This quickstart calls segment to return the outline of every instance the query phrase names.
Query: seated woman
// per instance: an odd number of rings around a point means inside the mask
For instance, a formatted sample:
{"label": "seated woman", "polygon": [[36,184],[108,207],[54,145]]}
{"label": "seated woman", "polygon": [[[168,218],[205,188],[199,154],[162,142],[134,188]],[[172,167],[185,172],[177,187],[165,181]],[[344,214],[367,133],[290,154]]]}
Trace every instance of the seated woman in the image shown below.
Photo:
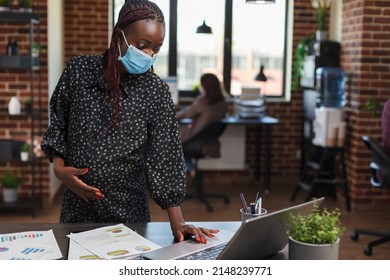
{"label": "seated woman", "polygon": [[[382,136],[382,141],[380,146],[387,155],[390,156],[390,99],[388,99],[385,103],[382,112],[381,120]],[[377,170],[377,166],[373,165],[372,168],[372,172],[371,184],[376,187],[381,187],[383,183],[383,176],[379,170]]]}
{"label": "seated woman", "polygon": [[[200,89],[201,95],[195,99],[192,105],[177,113],[177,119],[186,118],[191,118],[192,122],[182,134],[182,143],[184,141],[196,133],[206,125],[223,118],[227,111],[228,105],[225,99],[223,87],[220,81],[214,74],[206,73],[201,76],[200,83]],[[188,172],[192,177],[195,176],[195,171],[191,159],[185,158],[187,166]]]}
{"label": "seated woman", "polygon": [[384,106],[382,113],[381,123],[382,129],[382,141],[381,145],[386,154],[388,154],[390,157],[390,99],[388,99]]}

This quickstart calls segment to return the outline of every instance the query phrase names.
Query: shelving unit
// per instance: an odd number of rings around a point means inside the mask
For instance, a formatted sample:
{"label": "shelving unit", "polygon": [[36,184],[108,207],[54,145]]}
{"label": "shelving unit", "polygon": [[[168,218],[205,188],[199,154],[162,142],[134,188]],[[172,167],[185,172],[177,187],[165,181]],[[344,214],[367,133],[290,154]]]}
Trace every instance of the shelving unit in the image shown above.
{"label": "shelving unit", "polygon": [[[23,24],[28,25],[29,39],[29,53],[26,55],[12,56],[0,55],[0,71],[18,70],[29,71],[30,77],[30,98],[33,104],[38,103],[37,110],[33,110],[29,116],[25,115],[30,121],[31,126],[30,133],[31,144],[33,143],[37,132],[36,124],[38,127],[38,133],[41,134],[42,130],[41,85],[40,57],[33,55],[33,49],[35,44],[40,44],[40,33],[39,18],[38,14],[23,12],[13,12],[0,12],[0,24]],[[25,211],[31,211],[33,217],[35,217],[37,208],[42,206],[42,164],[40,159],[36,158],[34,152],[31,153],[32,158],[26,162],[22,162],[16,154],[14,150],[10,158],[0,159],[0,162],[6,162],[7,164],[14,165],[13,170],[20,166],[31,165],[31,196],[19,198],[18,202],[12,203],[4,203],[1,199],[0,204],[0,210],[14,211],[18,210]],[[11,141],[13,139],[1,139],[4,141],[10,140],[12,146],[18,145],[16,141]],[[10,116],[12,119],[14,116]]]}

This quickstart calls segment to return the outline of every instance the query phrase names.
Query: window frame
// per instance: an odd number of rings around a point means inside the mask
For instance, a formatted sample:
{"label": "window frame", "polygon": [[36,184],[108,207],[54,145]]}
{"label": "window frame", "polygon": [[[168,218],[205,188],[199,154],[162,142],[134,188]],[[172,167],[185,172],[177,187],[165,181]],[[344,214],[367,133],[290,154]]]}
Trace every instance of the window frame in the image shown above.
{"label": "window frame", "polygon": [[[280,96],[267,96],[267,100],[274,101],[291,101],[291,83],[292,61],[292,43],[293,21],[293,8],[294,0],[286,0],[286,7],[285,14],[286,18],[285,22],[284,49],[283,53],[284,57],[283,62],[283,79],[282,92]],[[233,6],[233,2],[238,0],[225,0],[225,24],[224,28],[225,32],[224,36],[223,73],[223,80],[226,91],[230,96],[232,57],[232,38]],[[168,0],[170,13],[169,22],[167,22],[167,28],[169,28],[168,49],[168,75],[175,77],[177,76],[177,58],[178,54],[177,45],[177,25],[178,21],[177,12],[178,0]],[[179,89],[179,96],[180,100],[184,100],[188,98],[194,98],[195,95],[193,91]],[[114,26],[114,21],[115,13],[114,9],[116,0],[112,0],[112,26]]]}

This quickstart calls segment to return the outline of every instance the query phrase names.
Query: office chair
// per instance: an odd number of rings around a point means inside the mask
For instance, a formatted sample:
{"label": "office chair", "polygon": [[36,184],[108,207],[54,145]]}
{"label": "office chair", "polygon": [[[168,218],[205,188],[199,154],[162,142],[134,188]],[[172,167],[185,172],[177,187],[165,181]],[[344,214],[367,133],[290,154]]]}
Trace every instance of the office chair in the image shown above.
{"label": "office chair", "polygon": [[[375,142],[371,140],[368,136],[365,135],[361,138],[371,152],[372,157],[372,161],[370,164],[371,172],[372,172],[370,181],[374,188],[378,188],[382,186],[389,186],[390,182],[390,158]],[[390,232],[383,232],[367,229],[361,229],[357,228],[351,236],[352,241],[358,241],[360,233],[361,234],[381,237],[377,239],[368,243],[366,249],[365,247],[363,251],[365,255],[370,256],[372,255],[373,247],[377,246],[386,242],[390,241]]]}
{"label": "office chair", "polygon": [[183,149],[185,157],[193,159],[195,168],[194,189],[194,193],[186,195],[186,199],[195,198],[206,204],[206,209],[210,212],[214,210],[210,203],[206,198],[222,198],[227,205],[230,201],[226,195],[214,194],[206,194],[203,189],[203,172],[198,167],[198,160],[206,158],[216,158],[220,157],[220,147],[219,138],[225,130],[226,124],[218,121],[209,124],[185,141],[183,143]]}

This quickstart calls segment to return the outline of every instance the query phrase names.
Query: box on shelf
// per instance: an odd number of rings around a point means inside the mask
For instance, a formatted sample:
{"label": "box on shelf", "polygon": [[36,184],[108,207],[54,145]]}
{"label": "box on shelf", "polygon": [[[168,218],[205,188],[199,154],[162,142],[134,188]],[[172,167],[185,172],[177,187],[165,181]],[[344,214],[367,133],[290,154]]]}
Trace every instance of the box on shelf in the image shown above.
{"label": "box on shelf", "polygon": [[25,143],[22,141],[18,141],[10,139],[0,139],[0,161],[20,160],[20,150],[21,146]]}

